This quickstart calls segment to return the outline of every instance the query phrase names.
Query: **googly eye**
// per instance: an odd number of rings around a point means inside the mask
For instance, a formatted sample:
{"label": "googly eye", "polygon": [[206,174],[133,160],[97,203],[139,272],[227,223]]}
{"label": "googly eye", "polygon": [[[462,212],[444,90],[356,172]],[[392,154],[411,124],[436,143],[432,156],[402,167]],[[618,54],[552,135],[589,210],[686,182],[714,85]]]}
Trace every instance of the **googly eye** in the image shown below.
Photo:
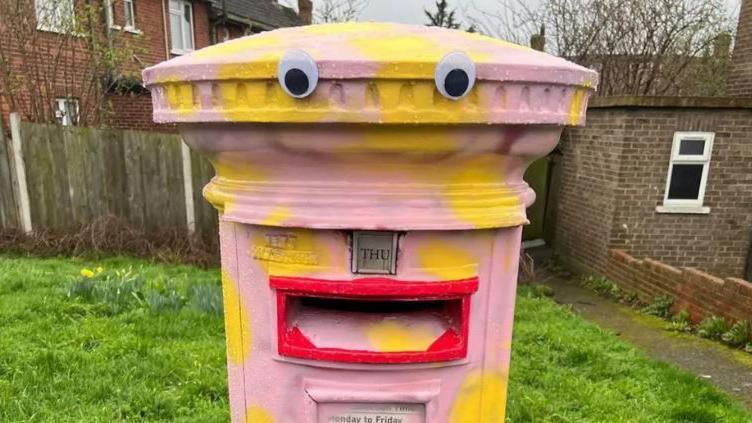
{"label": "googly eye", "polygon": [[285,92],[289,95],[296,98],[304,98],[310,95],[316,87],[318,80],[318,68],[312,57],[302,50],[289,50],[284,54],[279,63],[277,76],[280,84]]}
{"label": "googly eye", "polygon": [[467,95],[474,85],[476,77],[475,66],[474,62],[464,53],[460,52],[447,53],[438,63],[435,70],[435,83],[438,90],[443,96],[453,100],[457,100]]}

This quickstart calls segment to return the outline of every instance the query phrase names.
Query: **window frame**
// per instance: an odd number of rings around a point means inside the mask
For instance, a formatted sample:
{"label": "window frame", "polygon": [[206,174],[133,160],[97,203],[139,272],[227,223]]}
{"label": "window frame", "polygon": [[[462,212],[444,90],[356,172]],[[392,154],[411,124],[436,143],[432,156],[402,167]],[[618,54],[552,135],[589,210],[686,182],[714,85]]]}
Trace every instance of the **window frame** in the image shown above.
{"label": "window frame", "polygon": [[[124,23],[123,28],[126,30],[136,30],[135,2],[135,0],[123,0]],[[128,12],[129,10],[132,21],[130,24],[127,21]]]}
{"label": "window frame", "polygon": [[[189,53],[195,50],[194,14],[192,1],[186,0],[168,0],[168,19],[170,23],[170,53],[176,55],[181,55]],[[174,45],[174,34],[172,34],[172,21],[174,15],[179,19],[180,25],[180,33],[179,35],[182,41],[183,48],[176,48]],[[189,50],[185,48],[186,43],[185,34],[183,26],[185,21],[185,15],[186,5],[190,13],[189,27],[190,29],[190,40],[191,46]],[[180,9],[179,11],[172,8],[172,2],[174,1],[180,4]]]}
{"label": "window frame", "polygon": [[135,0],[123,0],[123,13],[125,18],[126,14],[125,11],[130,3],[133,21],[133,24],[121,26],[115,23],[114,14],[114,0],[105,0],[105,12],[108,26],[112,29],[120,31],[121,30],[135,34],[143,34],[143,32],[136,27],[136,17]]}
{"label": "window frame", "polygon": [[[36,29],[40,31],[51,32],[62,34],[66,34],[75,32],[76,21],[75,17],[75,0],[34,0],[34,7],[36,23]],[[59,13],[60,9],[53,6],[68,5],[67,11],[70,15],[65,23],[62,15],[54,23],[47,21],[48,16],[42,16],[52,11]]]}
{"label": "window frame", "polygon": [[[667,172],[666,182],[664,191],[663,204],[657,208],[657,212],[672,213],[684,213],[705,214],[709,213],[710,209],[704,206],[704,201],[712,155],[715,133],[713,132],[695,132],[679,131],[674,133],[671,152]],[[674,166],[678,164],[693,165],[703,165],[697,199],[673,199],[669,198],[669,194]],[[704,147],[702,155],[679,154],[681,142],[691,140],[704,141]]]}
{"label": "window frame", "polygon": [[[78,98],[72,97],[55,97],[55,118],[58,119],[58,124],[62,126],[78,126],[80,122],[80,103]],[[69,110],[70,105],[75,106],[75,120],[71,119],[70,115],[65,113]],[[58,112],[62,114],[62,116],[58,116]]]}

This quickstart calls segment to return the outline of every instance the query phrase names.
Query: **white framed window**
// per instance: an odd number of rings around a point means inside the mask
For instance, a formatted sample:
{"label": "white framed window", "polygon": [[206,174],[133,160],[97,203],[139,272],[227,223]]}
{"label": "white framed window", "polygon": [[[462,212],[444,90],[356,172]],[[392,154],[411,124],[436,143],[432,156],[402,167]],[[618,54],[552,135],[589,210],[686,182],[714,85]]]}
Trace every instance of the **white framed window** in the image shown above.
{"label": "white framed window", "polygon": [[192,3],[186,0],[170,0],[169,5],[171,44],[171,52],[174,54],[184,54],[194,50],[194,41]]}
{"label": "white framed window", "polygon": [[129,29],[136,29],[135,23],[135,19],[134,0],[122,0],[124,8],[124,28]]}
{"label": "white framed window", "polygon": [[670,213],[708,214],[710,210],[703,205],[715,134],[710,132],[675,132],[673,140],[663,204],[657,208],[657,212]]}
{"label": "white framed window", "polygon": [[67,97],[55,98],[55,114],[58,124],[65,126],[74,126],[79,124],[79,103],[78,99]]}
{"label": "white framed window", "polygon": [[[141,35],[142,32],[136,28],[135,15],[135,0],[105,0],[107,22],[110,28],[118,30],[123,30]],[[115,23],[114,2],[117,1],[121,1],[123,8],[123,27]]]}
{"label": "white framed window", "polygon": [[35,13],[37,21],[37,30],[63,33],[73,32],[75,21],[74,4],[74,0],[35,0]]}

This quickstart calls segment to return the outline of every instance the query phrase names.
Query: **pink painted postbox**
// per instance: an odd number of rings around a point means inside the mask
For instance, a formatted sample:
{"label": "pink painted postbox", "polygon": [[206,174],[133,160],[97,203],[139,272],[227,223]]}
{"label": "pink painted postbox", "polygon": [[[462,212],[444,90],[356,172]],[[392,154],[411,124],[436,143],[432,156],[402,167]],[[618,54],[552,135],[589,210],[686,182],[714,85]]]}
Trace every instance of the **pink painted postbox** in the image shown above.
{"label": "pink painted postbox", "polygon": [[587,101],[598,79],[594,72],[549,55],[487,37],[450,30],[392,24],[366,23],[312,26],[277,30],[223,43],[145,69],[144,80],[152,92],[156,122],[176,122],[187,144],[211,159],[217,174],[203,192],[219,212],[231,411],[234,422],[271,423],[498,423],[504,418],[521,228],[534,195],[522,178],[526,165],[554,149],[564,125],[582,125]]}

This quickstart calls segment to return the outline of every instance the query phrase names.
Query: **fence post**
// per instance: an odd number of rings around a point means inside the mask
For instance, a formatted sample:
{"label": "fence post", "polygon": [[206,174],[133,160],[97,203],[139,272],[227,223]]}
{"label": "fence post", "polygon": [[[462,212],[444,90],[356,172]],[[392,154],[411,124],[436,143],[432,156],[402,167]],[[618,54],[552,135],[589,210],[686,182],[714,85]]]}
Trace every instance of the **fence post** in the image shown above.
{"label": "fence post", "polygon": [[26,234],[32,231],[32,224],[30,210],[30,204],[23,153],[21,135],[21,119],[18,113],[10,113],[11,141],[12,152],[11,157],[11,164],[14,175],[14,187],[16,191],[16,197],[18,200],[18,211],[21,228]]}
{"label": "fence post", "polygon": [[194,234],[196,229],[193,186],[192,179],[192,166],[190,149],[181,138],[181,151],[183,175],[186,216],[186,221],[188,232],[190,235]]}

